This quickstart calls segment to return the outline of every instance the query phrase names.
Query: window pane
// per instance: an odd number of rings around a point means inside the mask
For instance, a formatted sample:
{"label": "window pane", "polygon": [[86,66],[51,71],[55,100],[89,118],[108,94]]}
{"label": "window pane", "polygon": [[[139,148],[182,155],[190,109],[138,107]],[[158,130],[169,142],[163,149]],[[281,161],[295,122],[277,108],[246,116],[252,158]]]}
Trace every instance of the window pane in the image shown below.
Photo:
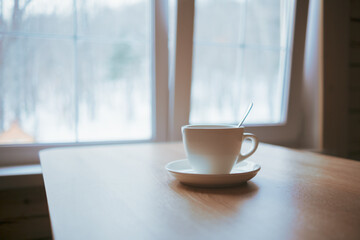
{"label": "window pane", "polygon": [[232,92],[240,89],[239,86],[240,82],[239,79],[235,78],[238,64],[236,61],[241,59],[237,56],[241,54],[241,50],[233,47],[229,47],[198,45],[194,51],[193,62],[194,67],[193,70],[192,84],[191,115],[190,117],[192,122],[202,123],[206,118],[208,123],[227,122],[231,122],[233,118],[237,116],[236,110],[240,107],[235,108],[233,107],[239,104],[240,102],[238,97],[240,93]]}
{"label": "window pane", "polygon": [[272,47],[276,46],[280,47],[280,40],[281,32],[281,14],[285,14],[285,12],[281,12],[284,3],[280,0],[252,0],[247,2],[243,9],[246,9],[246,27],[244,36],[245,38],[245,43],[249,45],[262,46],[268,46]]}
{"label": "window pane", "polygon": [[246,122],[248,124],[263,124],[280,123],[285,120],[284,115],[288,80],[285,73],[289,54],[289,44],[288,40],[291,33],[293,14],[293,2],[284,0],[227,0],[222,4],[215,0],[196,0],[195,5],[195,22],[192,87],[190,119],[190,123],[238,123],[250,102],[254,102],[254,107]]}
{"label": "window pane", "polygon": [[77,0],[78,14],[78,26],[79,34],[84,35],[91,35],[99,37],[114,37],[128,40],[139,41],[149,41],[150,33],[150,5],[151,1],[147,0],[132,0],[134,1],[124,0],[120,1],[106,0],[101,1],[95,0]]}
{"label": "window pane", "polygon": [[31,33],[54,34],[73,34],[73,0],[56,0],[58,1],[50,0],[31,0],[27,1],[15,0],[0,0],[0,12],[1,10],[0,19],[0,31],[11,32]]}
{"label": "window pane", "polygon": [[150,22],[151,1],[146,0],[122,1],[112,1],[64,0],[60,1],[34,0],[27,1],[17,0],[0,1],[0,144],[19,143],[40,143],[148,139],[152,137],[151,81],[150,52],[151,20]]}
{"label": "window pane", "polygon": [[149,58],[149,47],[141,44],[127,43],[99,43],[79,42],[79,89],[78,93],[79,103],[79,141],[86,141],[113,140],[147,139],[151,138],[151,99],[150,90],[151,88]]}
{"label": "window pane", "polygon": [[[228,43],[232,43],[239,42],[241,37],[241,33],[243,32],[245,25],[241,24],[245,14],[244,9],[241,4],[237,1],[232,1],[226,0],[222,1],[212,0],[196,0],[196,19],[194,23],[194,37],[195,41],[200,42],[204,41],[207,42]],[[225,12],[222,10],[226,10]]]}
{"label": "window pane", "polygon": [[1,101],[0,108],[0,134],[0,143],[60,142],[75,140],[74,109],[74,92],[73,45],[71,40],[51,40],[31,38],[17,38],[0,36],[2,43],[3,51],[0,51],[0,58],[2,61],[0,68],[1,79],[0,94]]}
{"label": "window pane", "polygon": [[[246,49],[244,52],[244,59],[246,59],[243,64],[243,75],[241,78],[241,84],[239,88],[242,92],[239,95],[238,99],[242,104],[239,109],[246,109],[249,102],[253,101],[255,107],[252,109],[252,113],[248,116],[247,123],[279,123],[282,119],[281,110],[283,97],[284,81],[284,71],[279,71],[280,67],[279,65],[283,64],[280,58],[281,54],[278,50]],[[238,117],[242,117],[239,114]]]}

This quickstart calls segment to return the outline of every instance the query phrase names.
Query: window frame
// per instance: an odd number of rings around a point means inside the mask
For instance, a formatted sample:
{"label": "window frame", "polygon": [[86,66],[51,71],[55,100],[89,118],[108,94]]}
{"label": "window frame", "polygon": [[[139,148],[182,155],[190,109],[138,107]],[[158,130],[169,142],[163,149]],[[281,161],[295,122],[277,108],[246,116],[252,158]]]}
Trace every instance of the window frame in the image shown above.
{"label": "window frame", "polygon": [[87,146],[101,145],[124,144],[132,144],[150,142],[157,142],[166,141],[167,139],[169,99],[168,92],[168,50],[167,46],[168,26],[168,19],[167,0],[151,0],[151,12],[150,17],[152,34],[151,35],[151,46],[152,46],[150,55],[151,63],[151,68],[150,75],[152,84],[151,88],[152,94],[151,102],[152,116],[152,136],[150,139],[138,140],[105,141],[97,142],[85,142],[63,143],[46,143],[24,144],[10,144],[0,145],[0,167],[5,166],[32,164],[39,164],[39,158],[38,154],[40,150],[49,148],[62,147]]}
{"label": "window frame", "polygon": [[302,101],[302,86],[304,62],[306,33],[308,16],[309,0],[297,1],[295,0],[293,33],[290,40],[290,46],[291,52],[286,74],[289,78],[288,83],[288,91],[286,105],[286,113],[285,122],[282,124],[266,125],[262,126],[250,125],[247,129],[258,136],[261,141],[263,142],[290,147],[299,147],[301,143],[302,132],[304,119]]}
{"label": "window frame", "polygon": [[[290,40],[290,52],[285,74],[288,79],[287,84],[287,101],[285,101],[286,114],[284,123],[276,124],[267,124],[257,125],[245,123],[246,131],[256,134],[262,142],[292,147],[296,147],[300,145],[301,132],[303,121],[301,94],[301,88],[303,76],[303,69],[305,46],[306,31],[309,0],[299,1],[294,0],[294,17],[292,29],[293,31]],[[179,130],[182,126],[188,124],[189,119],[190,105],[191,77],[184,76],[182,72],[190,72],[189,65],[192,61],[192,47],[185,44],[179,43],[179,39],[187,38],[185,43],[188,43],[190,37],[192,42],[193,35],[188,35],[186,30],[191,28],[193,32],[193,26],[189,26],[186,21],[182,21],[182,18],[189,18],[189,11],[193,17],[195,0],[189,0],[185,1],[178,1],[177,20],[177,37],[179,34],[182,38],[176,37],[176,52],[180,51],[187,57],[182,59],[176,55],[176,60],[180,59],[184,62],[175,61],[175,68],[174,85],[180,87],[175,87],[173,95],[175,99],[174,118],[171,124],[170,135],[170,140],[181,140],[181,133]],[[181,68],[180,74],[175,72]]]}
{"label": "window frame", "polygon": [[[0,166],[31,164],[39,163],[38,152],[43,149],[56,147],[87,146],[152,142],[181,141],[181,126],[189,123],[192,64],[193,34],[195,0],[187,0],[177,1],[177,13],[175,51],[175,66],[173,75],[169,75],[168,23],[168,0],[151,0],[152,44],[151,58],[152,62],[151,68],[152,88],[152,129],[153,135],[151,139],[145,140],[114,141],[96,142],[66,143],[32,144],[18,144],[0,145]],[[298,146],[302,127],[301,88],[307,19],[309,0],[295,1],[293,34],[290,40],[290,60],[287,69],[287,75],[289,79],[286,122],[282,124],[260,125],[246,125],[246,131],[256,134],[262,142],[294,147]]]}

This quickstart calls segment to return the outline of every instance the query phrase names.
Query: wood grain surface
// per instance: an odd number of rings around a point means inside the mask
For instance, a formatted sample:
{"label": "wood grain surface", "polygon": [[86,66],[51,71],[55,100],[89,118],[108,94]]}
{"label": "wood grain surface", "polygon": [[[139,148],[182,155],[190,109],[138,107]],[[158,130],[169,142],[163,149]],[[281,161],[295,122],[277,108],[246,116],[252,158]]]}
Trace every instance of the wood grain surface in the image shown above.
{"label": "wood grain surface", "polygon": [[44,187],[39,186],[35,187],[31,187],[7,189],[0,189],[0,239],[10,239],[14,240],[23,239],[51,239],[51,233],[50,222]]}
{"label": "wood grain surface", "polygon": [[259,163],[263,167],[256,177],[247,183],[236,187],[215,189],[197,188],[183,185],[168,174],[164,167],[166,163],[186,157],[181,143],[142,144],[68,148],[45,150],[40,154],[53,232],[55,239],[328,239],[360,239],[360,162],[332,157],[265,144],[260,144],[258,150],[249,160]]}

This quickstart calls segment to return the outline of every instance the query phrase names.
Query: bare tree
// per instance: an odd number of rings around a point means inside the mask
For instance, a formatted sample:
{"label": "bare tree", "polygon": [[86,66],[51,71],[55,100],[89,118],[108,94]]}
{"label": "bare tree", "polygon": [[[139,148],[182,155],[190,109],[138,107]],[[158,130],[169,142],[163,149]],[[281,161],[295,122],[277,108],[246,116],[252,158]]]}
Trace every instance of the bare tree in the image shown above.
{"label": "bare tree", "polygon": [[[5,38],[5,35],[0,35],[0,133],[4,130],[5,119],[4,118],[5,114],[4,110],[5,106],[5,86],[4,65],[4,61],[7,55],[7,51],[9,50],[12,45],[18,44],[16,37],[12,36]],[[13,5],[10,22],[6,22],[4,16],[4,4],[3,0],[0,0],[0,30],[14,33],[12,32],[18,32],[21,28],[23,16],[27,8],[32,1],[33,0],[28,0],[24,2],[21,7],[19,0],[14,0]],[[14,106],[15,116],[15,120],[19,120],[21,113],[21,107],[22,103],[20,102],[21,97],[17,95],[18,99]],[[21,85],[21,79],[20,72],[16,69],[14,72],[14,79],[12,79],[13,84],[17,86]],[[20,49],[16,47],[16,51],[20,51]]]}

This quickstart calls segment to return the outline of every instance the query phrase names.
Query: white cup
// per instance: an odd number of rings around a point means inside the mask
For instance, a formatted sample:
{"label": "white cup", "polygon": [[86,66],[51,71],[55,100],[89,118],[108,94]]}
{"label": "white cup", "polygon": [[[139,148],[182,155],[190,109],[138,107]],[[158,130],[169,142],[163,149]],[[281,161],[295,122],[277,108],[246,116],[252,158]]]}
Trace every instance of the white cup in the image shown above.
{"label": "white cup", "polygon": [[[182,127],[182,133],[183,141],[187,157],[190,164],[195,171],[195,172],[203,174],[229,174],[235,165],[252,155],[256,151],[259,142],[257,137],[255,135],[248,133],[244,133],[244,128],[231,125],[187,125]],[[250,139],[252,142],[252,148],[247,154],[243,155],[241,153],[241,148],[242,144],[245,139]]]}

